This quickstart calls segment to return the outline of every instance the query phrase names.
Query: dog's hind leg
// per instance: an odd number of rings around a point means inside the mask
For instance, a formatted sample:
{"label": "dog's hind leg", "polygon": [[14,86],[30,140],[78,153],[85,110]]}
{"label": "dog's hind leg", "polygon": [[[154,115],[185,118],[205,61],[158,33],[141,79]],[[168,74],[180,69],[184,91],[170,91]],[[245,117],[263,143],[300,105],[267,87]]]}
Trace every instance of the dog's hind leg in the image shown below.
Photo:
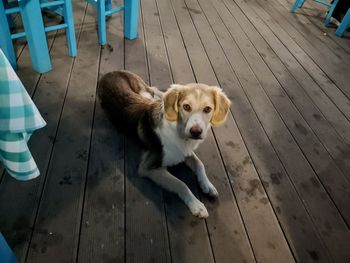
{"label": "dog's hind leg", "polygon": [[160,186],[169,191],[178,195],[184,202],[188,207],[192,213],[194,215],[200,218],[204,218],[208,217],[208,213],[206,208],[203,203],[198,200],[193,194],[186,184],[168,172],[166,168],[162,167],[153,169],[154,168],[148,168],[147,159],[144,157],[139,167],[139,174],[144,177],[146,177],[150,179]]}
{"label": "dog's hind leg", "polygon": [[188,167],[196,174],[198,182],[203,192],[213,197],[217,197],[218,196],[218,192],[214,186],[209,180],[206,174],[205,168],[202,162],[201,161],[194,152],[193,152],[191,156],[186,157],[185,162]]}

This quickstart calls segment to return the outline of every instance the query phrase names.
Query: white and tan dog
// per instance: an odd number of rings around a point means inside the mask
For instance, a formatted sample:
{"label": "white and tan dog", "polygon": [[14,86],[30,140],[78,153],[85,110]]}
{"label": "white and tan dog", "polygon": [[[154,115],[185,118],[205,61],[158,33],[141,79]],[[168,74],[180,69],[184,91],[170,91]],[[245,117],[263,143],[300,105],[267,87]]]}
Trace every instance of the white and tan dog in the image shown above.
{"label": "white and tan dog", "polygon": [[190,209],[193,215],[203,218],[208,217],[208,213],[203,203],[196,198],[185,183],[175,177],[167,171],[167,167],[175,165],[184,161],[193,171],[196,175],[200,186],[203,192],[215,198],[219,193],[207,177],[203,163],[199,160],[194,151],[205,138],[211,126],[217,126],[224,123],[230,107],[230,101],[219,87],[202,84],[173,85],[164,93],[153,87],[149,87],[139,76],[127,71],[116,71],[107,74],[101,79],[98,91],[102,106],[106,109],[118,127],[129,134],[133,133],[143,145],[144,151],[139,168],[139,174],[150,179],[167,190],[178,195]]}

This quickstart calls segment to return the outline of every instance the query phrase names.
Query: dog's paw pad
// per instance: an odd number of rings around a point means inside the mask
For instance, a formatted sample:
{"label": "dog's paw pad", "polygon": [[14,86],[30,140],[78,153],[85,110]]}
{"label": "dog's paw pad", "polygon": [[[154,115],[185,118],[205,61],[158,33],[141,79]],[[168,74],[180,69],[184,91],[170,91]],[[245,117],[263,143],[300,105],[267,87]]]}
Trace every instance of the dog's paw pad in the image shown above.
{"label": "dog's paw pad", "polygon": [[188,204],[189,209],[190,209],[192,214],[197,217],[202,218],[207,218],[209,215],[207,210],[203,203],[196,199]]}
{"label": "dog's paw pad", "polygon": [[207,194],[212,197],[218,197],[218,192],[214,185],[210,182],[209,182],[205,184],[204,183],[200,185],[203,192],[203,193]]}

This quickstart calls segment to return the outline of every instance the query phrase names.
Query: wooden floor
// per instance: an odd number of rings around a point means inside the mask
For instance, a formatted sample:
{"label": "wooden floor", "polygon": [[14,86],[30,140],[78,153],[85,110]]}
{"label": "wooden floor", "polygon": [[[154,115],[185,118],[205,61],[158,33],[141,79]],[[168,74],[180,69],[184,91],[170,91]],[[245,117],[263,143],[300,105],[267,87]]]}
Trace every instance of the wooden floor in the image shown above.
{"label": "wooden floor", "polygon": [[[97,43],[96,12],[80,0],[73,5],[78,45],[78,57],[68,57],[64,32],[52,32],[48,36],[53,67],[51,72],[41,75],[32,70],[27,46],[22,42],[17,43],[18,73],[48,124],[45,128],[35,133],[30,141],[30,147],[42,174],[39,178],[28,182],[17,182],[5,173],[0,178],[0,229],[21,262],[43,263],[88,262],[160,262],[197,263],[216,262],[350,262],[350,33],[343,38],[334,37],[335,28],[325,28],[319,7],[309,1],[295,14],[287,13],[292,0],[141,0],[139,36],[135,41],[123,40],[122,15],[116,15],[108,21],[108,46],[100,47]],[[205,220],[196,219],[176,196],[163,191],[149,181],[138,176],[136,172],[141,150],[111,125],[96,99],[97,79],[104,73],[118,69],[126,69],[137,73],[152,85],[165,89],[172,83],[201,82],[221,86],[232,101],[231,113],[225,125],[214,129],[198,152],[206,167],[208,175],[219,191],[219,200],[210,200],[199,192],[194,177],[188,169],[181,165],[170,170],[187,183],[206,205],[211,216]]]}

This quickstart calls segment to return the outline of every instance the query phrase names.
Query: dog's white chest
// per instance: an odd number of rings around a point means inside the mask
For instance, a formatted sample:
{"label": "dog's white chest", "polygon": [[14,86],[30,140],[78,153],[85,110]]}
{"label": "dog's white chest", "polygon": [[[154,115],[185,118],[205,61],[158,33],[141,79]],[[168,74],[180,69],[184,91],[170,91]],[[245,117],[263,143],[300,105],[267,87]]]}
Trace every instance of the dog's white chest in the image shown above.
{"label": "dog's white chest", "polygon": [[165,166],[172,166],[184,161],[186,156],[187,156],[191,155],[192,151],[192,149],[190,149],[184,145],[181,145],[181,142],[176,142],[176,140],[164,140],[163,142],[162,140],[163,147],[163,151],[164,157],[163,155],[162,165]]}
{"label": "dog's white chest", "polygon": [[165,121],[162,127],[156,130],[157,134],[160,136],[161,142],[163,146],[163,153],[162,166],[172,166],[184,161],[186,156],[190,156],[195,149],[196,149],[200,142],[189,140],[185,140],[179,137],[176,128],[175,124]]}

